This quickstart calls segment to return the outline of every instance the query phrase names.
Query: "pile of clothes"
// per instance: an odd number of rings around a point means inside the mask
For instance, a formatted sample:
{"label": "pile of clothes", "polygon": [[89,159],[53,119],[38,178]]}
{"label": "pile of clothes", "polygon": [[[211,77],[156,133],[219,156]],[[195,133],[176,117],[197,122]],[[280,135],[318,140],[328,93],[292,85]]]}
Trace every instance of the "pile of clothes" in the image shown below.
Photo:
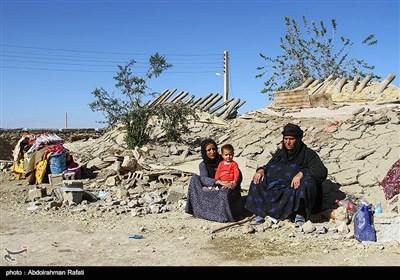
{"label": "pile of clothes", "polygon": [[69,170],[69,169],[76,170],[79,166],[74,162],[69,150],[63,147],[64,140],[55,134],[50,134],[46,133],[36,134],[25,132],[15,147],[13,154],[13,165],[12,170],[16,175],[16,179],[20,179],[24,177],[28,180],[29,184],[39,184],[48,182],[48,174],[59,174]]}

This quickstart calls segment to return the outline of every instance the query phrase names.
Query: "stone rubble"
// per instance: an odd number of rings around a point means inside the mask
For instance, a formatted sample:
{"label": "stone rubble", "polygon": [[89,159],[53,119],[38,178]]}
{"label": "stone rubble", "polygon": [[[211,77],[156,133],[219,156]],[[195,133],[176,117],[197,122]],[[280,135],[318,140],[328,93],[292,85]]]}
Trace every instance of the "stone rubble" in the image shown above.
{"label": "stone rubble", "polygon": [[[85,213],[91,217],[108,213],[119,215],[128,214],[134,216],[140,216],[171,211],[183,211],[184,207],[188,183],[192,174],[198,173],[198,165],[201,160],[199,144],[203,138],[213,137],[218,144],[231,143],[235,148],[235,159],[239,164],[244,177],[242,188],[245,195],[252,176],[256,168],[265,164],[280,145],[282,140],[281,129],[288,122],[297,124],[305,131],[304,142],[311,148],[317,151],[328,169],[328,179],[340,186],[341,191],[349,195],[364,199],[373,205],[380,201],[384,210],[382,215],[375,215],[375,226],[380,240],[386,242],[393,240],[400,242],[400,235],[392,232],[400,232],[399,213],[399,194],[387,202],[379,183],[392,165],[400,156],[400,106],[397,102],[378,106],[362,106],[350,113],[338,116],[334,112],[338,107],[332,108],[330,117],[316,115],[308,117],[299,117],[300,110],[276,108],[269,108],[245,114],[233,120],[224,122],[211,116],[207,119],[192,124],[190,134],[184,135],[182,143],[166,142],[160,132],[155,129],[153,137],[158,140],[146,146],[132,150],[127,149],[123,140],[124,132],[123,127],[117,127],[94,140],[65,143],[64,146],[69,149],[75,161],[81,165],[83,179],[79,180],[82,192],[80,199],[68,194],[70,190],[59,196],[53,194],[57,185],[36,186],[27,193],[27,210],[33,213],[43,210],[48,211],[69,211],[73,213]],[[250,225],[242,228],[242,233],[252,233],[285,229],[288,238],[304,234],[313,238],[325,236],[342,241],[354,238],[353,234],[354,230],[351,221],[332,220],[322,224],[309,221],[294,231],[290,222],[267,219],[264,225],[256,226],[254,231]]]}

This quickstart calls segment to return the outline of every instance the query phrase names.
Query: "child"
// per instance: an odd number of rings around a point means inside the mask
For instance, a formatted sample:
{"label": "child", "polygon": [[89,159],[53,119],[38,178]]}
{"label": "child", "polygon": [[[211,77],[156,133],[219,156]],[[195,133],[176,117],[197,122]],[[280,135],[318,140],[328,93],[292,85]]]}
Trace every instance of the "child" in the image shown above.
{"label": "child", "polygon": [[[230,144],[226,144],[221,147],[221,153],[223,160],[219,164],[214,178],[218,181],[223,181],[230,182],[228,188],[234,189],[239,183],[240,177],[240,171],[237,163],[233,161],[234,151],[234,147]],[[218,187],[214,188],[215,187],[210,187],[206,190],[213,190],[218,189]]]}

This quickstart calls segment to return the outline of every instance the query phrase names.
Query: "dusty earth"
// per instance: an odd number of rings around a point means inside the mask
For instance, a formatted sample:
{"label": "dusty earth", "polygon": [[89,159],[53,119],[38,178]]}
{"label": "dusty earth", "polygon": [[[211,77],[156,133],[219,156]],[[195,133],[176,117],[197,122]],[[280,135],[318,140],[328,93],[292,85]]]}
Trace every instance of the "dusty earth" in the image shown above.
{"label": "dusty earth", "polygon": [[[305,234],[288,222],[278,223],[279,227],[264,229],[262,225],[255,226],[256,232],[251,234],[244,232],[249,223],[231,227],[213,234],[212,231],[226,225],[196,218],[183,212],[182,207],[176,207],[171,211],[165,213],[135,217],[128,214],[103,213],[95,212],[65,212],[58,210],[43,210],[29,214],[25,201],[28,187],[25,181],[14,181],[10,173],[1,173],[0,191],[1,219],[1,249],[2,255],[1,266],[5,269],[15,266],[66,266],[70,267],[81,266],[101,267],[106,266],[125,266],[129,267],[148,266],[278,266],[286,267],[299,266],[400,266],[400,245],[396,240],[384,243],[359,242],[339,234]],[[142,239],[128,238],[133,234],[143,235]],[[15,252],[25,249],[21,254],[7,254],[7,250]],[[325,227],[329,227],[329,222],[324,222]]]}
{"label": "dusty earth", "polygon": [[[220,223],[195,218],[184,212],[182,205],[172,205],[170,211],[158,214],[148,214],[144,216],[133,216],[128,213],[118,214],[111,212],[96,211],[94,207],[88,207],[89,211],[81,212],[62,209],[39,210],[32,213],[27,210],[28,185],[26,180],[15,181],[11,172],[0,172],[0,210],[1,220],[0,227],[2,256],[0,265],[4,275],[14,267],[14,273],[18,273],[18,269],[44,267],[48,270],[59,266],[80,269],[87,267],[100,269],[105,274],[110,271],[103,267],[115,268],[160,267],[230,267],[234,266],[249,267],[273,267],[286,268],[303,266],[308,267],[344,267],[372,266],[379,267],[400,267],[400,243],[395,240],[384,242],[359,242],[350,235],[329,231],[323,235],[317,233],[323,226],[328,229],[336,227],[332,222],[316,222],[317,231],[307,235],[288,221],[282,221],[272,227],[260,225],[254,227],[255,232],[249,233],[251,229],[248,222],[213,233],[213,231],[228,224]],[[130,238],[133,234],[141,235],[141,239]],[[244,212],[243,219],[251,215]]]}

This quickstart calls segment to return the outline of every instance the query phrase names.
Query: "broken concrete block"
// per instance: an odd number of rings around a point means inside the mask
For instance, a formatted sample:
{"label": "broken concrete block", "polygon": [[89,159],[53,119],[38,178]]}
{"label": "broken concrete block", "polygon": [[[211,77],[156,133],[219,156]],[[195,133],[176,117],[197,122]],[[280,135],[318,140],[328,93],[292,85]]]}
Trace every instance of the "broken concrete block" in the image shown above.
{"label": "broken concrete block", "polygon": [[174,203],[177,202],[182,199],[185,195],[187,191],[187,187],[184,186],[186,185],[175,185],[177,184],[173,185],[169,188],[166,200],[168,202]]}
{"label": "broken concrete block", "polygon": [[68,202],[69,206],[70,205],[73,203],[78,204],[82,201],[83,195],[84,190],[80,188],[70,187],[66,187],[64,186],[60,188],[63,200]]}
{"label": "broken concrete block", "polygon": [[140,180],[143,180],[144,176],[144,175],[143,171],[136,171],[132,174],[132,178]]}
{"label": "broken concrete block", "polygon": [[66,180],[74,180],[75,178],[75,172],[69,172],[61,174],[63,175],[63,179]]}
{"label": "broken concrete block", "polygon": [[120,179],[118,175],[114,176],[112,176],[107,178],[105,183],[106,185],[107,186],[111,186],[109,187],[116,186],[120,181]]}
{"label": "broken concrete block", "polygon": [[136,164],[137,164],[137,160],[133,157],[129,156],[125,156],[121,165],[121,167],[129,170],[135,170]]}
{"label": "broken concrete block", "polygon": [[49,208],[58,208],[62,206],[62,202],[60,201],[52,200],[54,201],[49,202],[48,205]]}
{"label": "broken concrete block", "polygon": [[44,188],[39,187],[39,188],[30,189],[28,193],[28,196],[30,201],[34,201],[46,196],[47,194],[46,189]]}
{"label": "broken concrete block", "polygon": [[278,91],[274,92],[274,94],[275,106],[280,107],[311,107],[309,93],[308,94],[308,89],[297,89],[299,90],[294,90]]}
{"label": "broken concrete block", "polygon": [[128,195],[128,194],[127,190],[122,187],[118,187],[120,188],[117,188],[116,192],[116,196],[118,199],[122,199],[124,197]]}
{"label": "broken concrete block", "polygon": [[80,180],[65,180],[62,182],[62,186],[64,187],[73,188],[79,188],[83,189],[83,182]]}
{"label": "broken concrete block", "polygon": [[48,177],[50,185],[54,185],[53,186],[57,185],[61,185],[63,181],[63,174],[48,174]]}
{"label": "broken concrete block", "polygon": [[176,178],[176,176],[172,175],[160,175],[158,178],[161,183],[168,186],[172,186],[173,183]]}
{"label": "broken concrete block", "polygon": [[120,173],[121,166],[121,162],[120,161],[116,161],[110,166],[106,168],[116,171],[116,173]]}

